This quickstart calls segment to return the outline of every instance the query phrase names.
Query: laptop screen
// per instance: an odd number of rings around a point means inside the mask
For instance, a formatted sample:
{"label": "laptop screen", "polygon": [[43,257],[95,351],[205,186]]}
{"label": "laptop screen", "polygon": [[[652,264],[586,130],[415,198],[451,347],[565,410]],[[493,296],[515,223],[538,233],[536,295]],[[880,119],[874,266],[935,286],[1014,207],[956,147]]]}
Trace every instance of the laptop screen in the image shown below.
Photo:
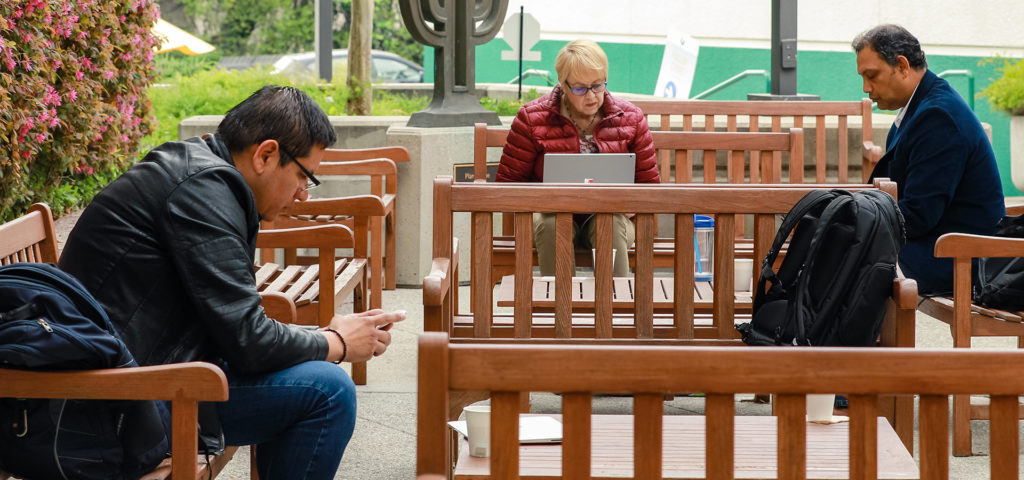
{"label": "laptop screen", "polygon": [[634,183],[636,164],[634,153],[579,153],[551,154],[544,155],[543,183]]}

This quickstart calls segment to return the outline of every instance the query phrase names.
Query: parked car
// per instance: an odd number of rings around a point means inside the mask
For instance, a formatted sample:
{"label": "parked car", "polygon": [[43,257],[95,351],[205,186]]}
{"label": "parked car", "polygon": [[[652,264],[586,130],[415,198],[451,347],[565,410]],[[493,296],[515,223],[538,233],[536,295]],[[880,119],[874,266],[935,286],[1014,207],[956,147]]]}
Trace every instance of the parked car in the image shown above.
{"label": "parked car", "polygon": [[[371,54],[371,82],[376,83],[419,83],[423,81],[424,72],[422,67],[398,55],[389,52],[373,50]],[[313,52],[296,54],[289,54],[282,57],[273,64],[273,72],[291,75],[316,75],[315,56]],[[347,65],[348,49],[334,49],[332,55],[335,75],[344,74]]]}

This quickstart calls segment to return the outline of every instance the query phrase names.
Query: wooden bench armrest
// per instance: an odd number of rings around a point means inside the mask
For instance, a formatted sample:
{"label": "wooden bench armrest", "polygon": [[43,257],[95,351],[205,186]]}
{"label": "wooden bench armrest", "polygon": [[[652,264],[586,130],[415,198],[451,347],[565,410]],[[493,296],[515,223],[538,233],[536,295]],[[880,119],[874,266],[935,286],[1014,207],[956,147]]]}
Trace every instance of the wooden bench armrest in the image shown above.
{"label": "wooden bench armrest", "polygon": [[452,288],[450,276],[448,274],[452,265],[451,259],[445,258],[433,258],[429,273],[424,277],[422,295],[424,305],[431,306],[441,306],[446,295]]}
{"label": "wooden bench armrest", "polygon": [[346,215],[367,217],[372,216],[383,216],[386,212],[385,205],[380,197],[373,195],[359,195],[352,196],[316,199],[312,199],[302,202],[294,202],[286,213],[291,216],[306,215]]}
{"label": "wooden bench armrest", "polygon": [[1024,257],[1024,239],[956,233],[950,233],[940,236],[935,245],[935,257],[967,258],[986,257]]}
{"label": "wooden bench armrest", "polygon": [[384,158],[378,158],[374,159],[342,162],[331,162],[325,161],[321,163],[316,172],[318,177],[323,176],[362,175],[397,175],[397,166],[394,161]]}
{"label": "wooden bench armrest", "polygon": [[898,276],[893,283],[893,290],[892,297],[897,307],[903,309],[916,309],[918,298],[918,288],[915,280]]}
{"label": "wooden bench armrest", "polygon": [[874,142],[869,140],[870,141],[864,141],[862,147],[862,174],[865,181],[869,177],[875,166],[881,158],[884,153],[882,147],[874,144]]}
{"label": "wooden bench armrest", "polygon": [[306,227],[274,229],[260,229],[257,239],[257,248],[315,248],[319,249],[334,248],[345,248],[353,243],[353,234],[351,229],[343,225],[332,224]]}
{"label": "wooden bench armrest", "polygon": [[389,159],[397,163],[410,161],[410,155],[408,151],[405,147],[397,146],[390,146],[386,147],[378,147],[359,149],[326,149],[324,156],[323,161],[328,162],[343,162],[383,158]]}
{"label": "wooden bench armrest", "polygon": [[279,292],[261,292],[261,303],[268,317],[283,323],[295,323],[298,317],[296,305],[290,297]]}
{"label": "wooden bench armrest", "polygon": [[229,398],[226,378],[221,370],[213,364],[202,362],[188,362],[184,363],[139,367],[60,372],[46,372],[6,369],[0,369],[0,376],[3,380],[4,395],[20,398],[60,398],[138,400],[164,400],[225,401]]}

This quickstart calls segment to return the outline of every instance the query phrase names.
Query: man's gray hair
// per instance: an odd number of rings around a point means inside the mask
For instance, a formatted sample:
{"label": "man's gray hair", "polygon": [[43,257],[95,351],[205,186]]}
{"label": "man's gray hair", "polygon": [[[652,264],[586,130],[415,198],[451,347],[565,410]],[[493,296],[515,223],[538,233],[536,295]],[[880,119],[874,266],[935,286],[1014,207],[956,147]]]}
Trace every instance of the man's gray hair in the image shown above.
{"label": "man's gray hair", "polygon": [[858,53],[867,46],[878,52],[888,65],[895,66],[899,56],[904,56],[908,61],[910,67],[916,70],[927,67],[925,54],[922,50],[918,39],[902,26],[891,24],[877,26],[858,35],[852,42],[852,48]]}

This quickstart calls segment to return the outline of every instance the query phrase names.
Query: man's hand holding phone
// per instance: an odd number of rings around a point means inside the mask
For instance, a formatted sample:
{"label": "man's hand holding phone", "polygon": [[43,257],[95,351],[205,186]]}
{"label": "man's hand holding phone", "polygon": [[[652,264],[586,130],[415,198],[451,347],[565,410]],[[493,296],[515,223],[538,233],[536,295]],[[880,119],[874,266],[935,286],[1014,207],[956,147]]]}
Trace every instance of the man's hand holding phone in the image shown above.
{"label": "man's hand holding phone", "polygon": [[[344,340],[347,350],[344,361],[349,362],[356,362],[368,360],[385,352],[392,341],[390,331],[395,322],[405,321],[406,313],[403,309],[390,312],[378,309],[368,311],[346,315],[335,315],[331,322],[329,327],[338,331]],[[328,343],[337,341],[338,345],[332,345],[332,353],[337,346],[339,352],[333,357],[330,351],[327,358],[335,360],[340,357],[340,340],[332,339],[333,335],[328,332]]]}

